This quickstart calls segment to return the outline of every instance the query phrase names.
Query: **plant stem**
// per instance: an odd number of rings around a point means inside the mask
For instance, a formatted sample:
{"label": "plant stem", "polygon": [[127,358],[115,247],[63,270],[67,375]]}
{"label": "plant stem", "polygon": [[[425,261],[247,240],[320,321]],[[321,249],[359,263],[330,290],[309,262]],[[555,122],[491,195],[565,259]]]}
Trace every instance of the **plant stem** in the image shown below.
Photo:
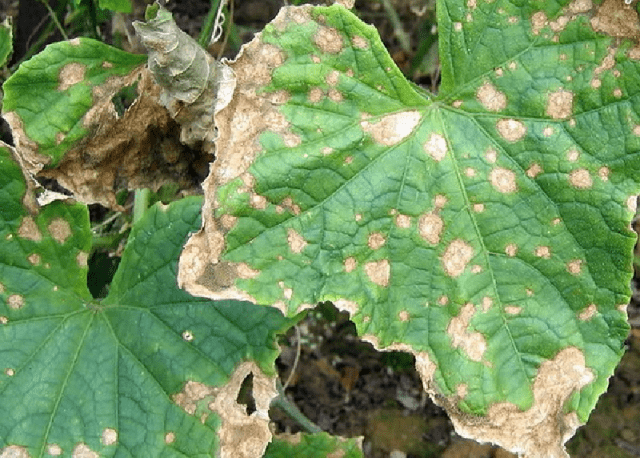
{"label": "plant stem", "polygon": [[65,41],[69,40],[68,36],[59,21],[56,14],[46,0],[41,0],[41,2],[45,7],[47,9],[52,20],[55,24]]}
{"label": "plant stem", "polygon": [[278,396],[271,402],[271,407],[277,407],[285,413],[292,419],[297,422],[300,427],[305,431],[312,434],[321,433],[322,429],[305,416],[297,407],[297,406],[288,400],[279,379],[276,382],[278,392]]}
{"label": "plant stem", "polygon": [[202,30],[198,38],[198,43],[205,49],[209,46],[218,12],[220,5],[221,0],[211,0],[211,7],[204,21]]}
{"label": "plant stem", "polygon": [[133,224],[136,224],[142,217],[145,213],[149,205],[150,191],[147,187],[143,189],[136,189],[134,196],[133,219]]}
{"label": "plant stem", "polygon": [[397,36],[400,46],[405,53],[411,54],[411,49],[410,38],[404,29],[401,21],[390,0],[381,0],[384,8],[394,28],[395,35]]}

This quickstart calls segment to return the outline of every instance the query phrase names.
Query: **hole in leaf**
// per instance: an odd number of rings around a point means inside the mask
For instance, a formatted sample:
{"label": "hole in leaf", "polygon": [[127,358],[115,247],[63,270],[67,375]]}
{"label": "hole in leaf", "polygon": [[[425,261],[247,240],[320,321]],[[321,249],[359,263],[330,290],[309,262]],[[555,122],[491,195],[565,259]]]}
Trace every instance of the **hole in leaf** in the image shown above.
{"label": "hole in leaf", "polygon": [[129,86],[125,86],[112,97],[114,98],[111,99],[115,109],[119,117],[123,116],[125,112],[132,104],[138,96],[138,89],[137,91],[138,81]]}
{"label": "hole in leaf", "polygon": [[253,396],[253,374],[249,373],[244,379],[240,388],[236,402],[245,406],[246,408],[247,415],[250,415],[257,410],[256,409],[255,400]]}
{"label": "hole in leaf", "polygon": [[109,290],[109,286],[120,262],[121,258],[104,251],[94,251],[91,256],[88,263],[89,269],[87,279],[87,285],[94,299],[105,298]]}

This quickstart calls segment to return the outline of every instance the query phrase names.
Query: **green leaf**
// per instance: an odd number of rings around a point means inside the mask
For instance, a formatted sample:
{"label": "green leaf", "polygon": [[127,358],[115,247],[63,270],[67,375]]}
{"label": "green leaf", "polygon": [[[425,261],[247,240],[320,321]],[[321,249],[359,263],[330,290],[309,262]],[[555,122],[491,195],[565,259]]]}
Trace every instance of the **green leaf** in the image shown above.
{"label": "green leaf", "polygon": [[91,110],[106,94],[108,100],[124,85],[132,84],[147,56],[130,54],[91,39],[79,38],[64,42],[54,43],[22,65],[4,84],[3,115],[10,125],[20,147],[26,149],[50,166],[55,166],[70,148],[90,133],[87,127],[96,121],[95,117],[103,113],[99,110]]}
{"label": "green leaf", "polygon": [[339,456],[345,458],[359,458],[364,456],[361,449],[361,440],[353,438],[348,439],[332,436],[326,433],[314,434],[303,434],[299,433],[295,435],[284,435],[276,436],[267,448],[264,458],[325,458],[335,456]]}
{"label": "green leaf", "polygon": [[107,9],[113,11],[124,13],[131,13],[132,9],[131,0],[99,0],[99,4],[100,8]]}
{"label": "green leaf", "polygon": [[12,22],[11,17],[7,17],[0,25],[0,66],[4,66],[8,61],[13,51],[13,39]]}
{"label": "green leaf", "polygon": [[[0,151],[0,406],[0,455],[26,453],[30,456],[93,453],[103,456],[207,456],[234,452],[238,418],[246,429],[241,430],[256,435],[253,451],[264,449],[270,437],[265,417],[271,397],[275,396],[274,361],[278,353],[274,335],[290,324],[279,312],[242,302],[223,301],[216,303],[193,297],[176,287],[176,259],[189,232],[199,228],[202,198],[187,198],[166,206],[156,205],[134,227],[108,296],[101,303],[91,298],[86,286],[86,258],[92,241],[86,205],[53,202],[33,216],[21,204],[26,191],[23,175],[6,147]],[[257,414],[249,418],[235,401],[243,379],[252,372]]]}
{"label": "green leaf", "polygon": [[360,335],[382,349],[413,352],[426,389],[448,411],[460,433],[535,456],[566,456],[562,445],[587,418],[623,353],[635,235],[630,230],[640,167],[640,86],[637,48],[606,35],[606,12],[590,2],[487,2],[443,0],[438,3],[442,83],[438,97],[428,95],[405,80],[374,31],[341,6],[285,9],[244,51],[232,67],[238,78],[234,102],[218,115],[217,157],[205,191],[205,235],[192,238],[180,262],[196,272],[181,279],[187,288],[215,298],[235,297],[275,306],[291,316],[326,299],[350,313]]}

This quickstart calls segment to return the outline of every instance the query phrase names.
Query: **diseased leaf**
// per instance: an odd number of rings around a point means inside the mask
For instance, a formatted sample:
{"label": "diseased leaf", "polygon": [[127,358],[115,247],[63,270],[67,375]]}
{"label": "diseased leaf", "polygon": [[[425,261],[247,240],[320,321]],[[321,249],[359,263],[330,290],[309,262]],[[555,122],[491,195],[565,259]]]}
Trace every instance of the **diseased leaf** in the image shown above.
{"label": "diseased leaf", "polygon": [[139,68],[146,60],[145,56],[130,54],[91,39],[79,38],[64,42],[54,43],[22,65],[4,84],[3,117],[10,123],[18,151],[31,164],[54,166],[59,163],[66,151],[87,135],[97,113],[91,111],[97,100],[108,94],[109,100],[124,84],[130,84],[137,79]]}
{"label": "diseased leaf", "polygon": [[357,439],[348,439],[332,436],[326,433],[314,434],[305,434],[299,433],[294,435],[286,434],[275,436],[274,439],[267,448],[264,458],[326,458],[330,457],[353,458],[359,458],[364,456],[362,452],[362,438]]}
{"label": "diseased leaf", "polygon": [[[54,202],[35,215],[26,212],[21,201],[26,191],[23,175],[6,148],[0,148],[0,386],[0,456],[191,456],[254,457],[262,454],[271,436],[268,428],[267,409],[275,391],[274,361],[278,351],[273,337],[289,323],[276,311],[243,302],[213,302],[195,298],[177,288],[175,281],[177,258],[188,233],[200,226],[201,198],[187,198],[167,206],[155,205],[133,229],[109,294],[102,302],[91,299],[86,284],[86,261],[91,239],[87,207]],[[236,401],[241,382],[252,373],[256,411],[251,417]],[[238,447],[239,435],[251,434],[251,438]]]}
{"label": "diseased leaf", "polygon": [[291,316],[326,299],[350,313],[360,335],[380,349],[413,352],[426,390],[447,409],[459,433],[534,457],[566,457],[563,444],[588,417],[623,352],[634,237],[628,224],[634,214],[640,166],[639,51],[627,42],[612,39],[606,9],[581,0],[527,3],[438,1],[442,86],[436,98],[405,81],[372,28],[341,7],[287,7],[230,64],[238,79],[234,100],[215,118],[220,131],[216,160],[205,184],[204,229],[189,240],[181,259],[179,281],[191,292],[215,299],[239,298],[276,307]]}
{"label": "diseased leaf", "polygon": [[[24,167],[35,176],[54,179],[84,203],[98,202],[105,206],[121,210],[116,201],[116,193],[124,187],[130,189],[149,187],[155,191],[167,183],[178,183],[182,189],[189,190],[200,188],[185,171],[209,160],[206,154],[197,153],[179,143],[179,129],[159,101],[160,88],[154,84],[149,72],[143,65],[146,57],[127,53],[89,39],[79,39],[51,45],[20,67],[4,85],[5,95],[3,115],[12,128],[17,153],[22,158]],[[121,90],[132,86],[137,97],[124,112],[115,110]]]}
{"label": "diseased leaf", "polygon": [[159,100],[182,127],[181,142],[192,146],[205,141],[205,146],[215,138],[214,114],[228,104],[235,86],[235,78],[228,66],[218,62],[212,57],[190,36],[178,28],[169,12],[156,4],[149,11],[151,17],[147,23],[135,22],[134,27],[142,42],[149,51],[149,67],[157,83],[164,88]]}

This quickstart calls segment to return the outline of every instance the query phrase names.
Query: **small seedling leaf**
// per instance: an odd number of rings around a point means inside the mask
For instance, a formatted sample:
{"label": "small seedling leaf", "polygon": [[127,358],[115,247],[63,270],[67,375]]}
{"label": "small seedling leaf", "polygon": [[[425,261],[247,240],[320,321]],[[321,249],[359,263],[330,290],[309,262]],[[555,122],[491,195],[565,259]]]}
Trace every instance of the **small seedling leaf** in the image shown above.
{"label": "small seedling leaf", "polygon": [[179,280],[189,291],[215,299],[236,298],[274,306],[291,316],[326,299],[350,313],[360,335],[380,349],[413,352],[426,390],[448,411],[459,433],[535,457],[566,457],[563,444],[587,418],[623,353],[634,238],[629,226],[639,185],[640,115],[637,109],[640,52],[607,24],[612,17],[603,6],[581,1],[512,3],[443,0],[438,3],[442,84],[437,98],[407,82],[385,50],[376,32],[342,7],[287,7],[243,51],[231,66],[238,78],[235,99],[215,118],[220,131],[216,160],[205,186],[204,229],[189,240],[181,259]]}
{"label": "small seedling leaf", "polygon": [[[185,198],[166,207],[156,204],[134,227],[108,296],[102,301],[92,299],[86,286],[86,262],[91,240],[87,206],[56,201],[31,214],[22,203],[28,193],[23,176],[8,147],[0,148],[0,389],[0,456],[197,456],[250,457],[261,456],[271,436],[268,428],[267,409],[275,393],[275,335],[289,324],[277,311],[243,302],[213,302],[196,298],[177,288],[175,280],[178,255],[189,232],[200,227],[201,197]],[[236,401],[243,379],[252,374],[256,412],[250,416]],[[251,433],[253,439],[238,446],[238,432]]]}

